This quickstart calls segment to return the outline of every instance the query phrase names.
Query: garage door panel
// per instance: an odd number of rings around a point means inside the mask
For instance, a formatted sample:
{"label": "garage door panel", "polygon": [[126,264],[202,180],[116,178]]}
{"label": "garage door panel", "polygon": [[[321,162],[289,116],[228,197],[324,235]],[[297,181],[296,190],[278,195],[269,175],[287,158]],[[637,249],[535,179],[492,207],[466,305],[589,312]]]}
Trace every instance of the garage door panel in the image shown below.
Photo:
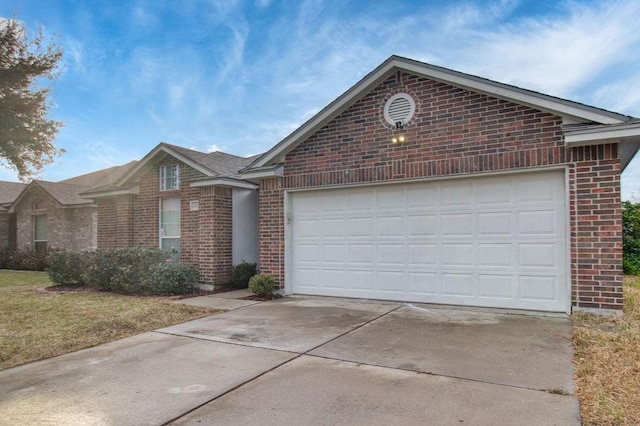
{"label": "garage door panel", "polygon": [[376,193],[376,209],[398,209],[398,207],[405,204],[404,199],[404,192],[396,190],[392,188],[383,188]]}
{"label": "garage door panel", "polygon": [[378,217],[376,223],[377,227],[377,231],[376,235],[380,237],[404,237],[405,228],[404,223],[404,217],[400,215],[394,215],[392,216],[382,217]]}
{"label": "garage door panel", "polygon": [[370,192],[364,191],[349,191],[347,197],[347,201],[348,211],[352,212],[363,211],[370,211],[374,209],[374,194]]}
{"label": "garage door panel", "polygon": [[472,237],[474,229],[473,222],[473,213],[455,213],[453,214],[449,213],[447,214],[442,214],[441,219],[441,235],[445,237],[447,236]]}
{"label": "garage door panel", "polygon": [[444,266],[454,266],[473,267],[473,244],[469,243],[458,243],[456,244],[442,244],[442,258],[441,264]]}
{"label": "garage door panel", "polygon": [[443,294],[446,296],[465,296],[470,297],[474,296],[475,287],[474,283],[473,274],[444,273],[442,274]]}
{"label": "garage door panel", "polygon": [[485,274],[480,274],[478,278],[478,297],[491,298],[510,299],[514,297],[514,285],[515,277],[511,275]]}
{"label": "garage door panel", "polygon": [[291,194],[290,251],[287,282],[293,282],[293,293],[373,298],[408,301],[556,311],[566,311],[569,305],[567,246],[565,207],[564,172],[550,172],[425,182],[310,191]]}
{"label": "garage door panel", "polygon": [[441,293],[440,277],[438,272],[417,271],[413,270],[408,272],[409,293],[416,294],[420,294],[430,296],[435,296]]}
{"label": "garage door panel", "polygon": [[344,244],[324,244],[321,248],[321,252],[322,254],[320,258],[323,264],[334,263],[345,264],[347,260],[347,245],[343,243]]}
{"label": "garage door panel", "polygon": [[480,212],[477,214],[478,218],[478,223],[477,227],[478,231],[478,236],[483,237],[495,237],[493,236],[510,237],[512,234],[512,218],[513,214],[511,210],[504,212]]}
{"label": "garage door panel", "polygon": [[519,283],[520,295],[519,293],[521,299],[537,300],[550,301],[555,300],[556,296],[557,278],[548,276],[537,276],[533,275],[527,276],[525,275],[520,277]]}
{"label": "garage door panel", "polygon": [[510,269],[514,267],[515,261],[515,256],[514,252],[515,244],[511,243],[478,243],[478,269],[487,268],[506,268]]}
{"label": "garage door panel", "polygon": [[400,243],[392,244],[394,243],[389,243],[379,242],[377,246],[377,250],[375,250],[377,254],[377,263],[381,266],[397,266],[401,270],[405,269],[406,256],[405,255],[405,245]]}
{"label": "garage door panel", "polygon": [[414,267],[425,266],[435,266],[440,264],[440,247],[436,244],[419,243],[409,242],[407,243],[408,253],[409,265]]}
{"label": "garage door panel", "polygon": [[439,219],[437,214],[417,214],[413,213],[408,215],[407,219],[408,227],[408,237],[433,236],[439,235]]}
{"label": "garage door panel", "polygon": [[552,243],[522,243],[518,245],[518,263],[521,268],[546,268],[557,269],[559,265],[557,264],[558,258],[556,251],[557,249],[556,244]]}
{"label": "garage door panel", "polygon": [[350,290],[351,289],[360,290],[375,290],[375,272],[369,269],[365,270],[365,269],[356,270],[358,269],[351,269],[346,272]]}
{"label": "garage door panel", "polygon": [[481,207],[485,206],[494,207],[497,205],[502,204],[507,205],[511,203],[512,184],[510,181],[504,182],[503,180],[493,179],[487,179],[487,182],[479,182],[477,185],[477,206]]}
{"label": "garage door panel", "polygon": [[528,211],[518,212],[518,234],[524,236],[529,235],[554,236],[558,233],[557,224],[557,214],[556,210],[538,210],[534,211]]}
{"label": "garage door panel", "polygon": [[377,272],[377,289],[382,292],[400,293],[404,292],[405,288],[406,277],[404,272],[396,270],[382,270]]}
{"label": "garage door panel", "polygon": [[457,207],[472,206],[473,202],[473,187],[471,182],[451,182],[449,183],[442,183],[440,193],[441,207]]}
{"label": "garage door panel", "polygon": [[424,186],[414,185],[408,187],[406,191],[407,195],[407,207],[409,211],[417,209],[425,211],[430,211],[439,207],[439,192],[437,186]]}

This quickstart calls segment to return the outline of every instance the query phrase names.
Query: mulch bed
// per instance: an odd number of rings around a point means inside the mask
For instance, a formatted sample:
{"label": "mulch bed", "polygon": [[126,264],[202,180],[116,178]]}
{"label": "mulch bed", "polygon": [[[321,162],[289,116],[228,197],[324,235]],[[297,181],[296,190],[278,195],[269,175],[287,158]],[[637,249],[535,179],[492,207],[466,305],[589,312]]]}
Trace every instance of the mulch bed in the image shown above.
{"label": "mulch bed", "polygon": [[246,296],[240,299],[242,300],[265,301],[273,300],[278,299],[283,297],[282,295],[278,294],[274,294],[267,296],[260,296],[253,294],[255,295],[253,295]]}

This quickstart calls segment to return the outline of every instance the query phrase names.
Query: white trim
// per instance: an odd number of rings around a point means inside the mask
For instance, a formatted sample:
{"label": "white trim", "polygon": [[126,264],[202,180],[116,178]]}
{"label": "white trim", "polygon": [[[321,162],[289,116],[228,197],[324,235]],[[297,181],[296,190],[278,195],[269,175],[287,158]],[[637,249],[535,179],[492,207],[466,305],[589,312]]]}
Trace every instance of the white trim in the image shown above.
{"label": "white trim", "polygon": [[257,159],[245,169],[249,171],[273,163],[353,104],[396,71],[404,71],[459,87],[486,94],[502,99],[525,105],[561,116],[565,122],[579,122],[592,121],[603,124],[616,124],[623,123],[630,118],[623,115],[558,98],[459,72],[396,56],[392,56],[314,116]]}
{"label": "white trim", "polygon": [[177,152],[163,143],[161,143],[146,155],[132,168],[115,182],[114,186],[120,186],[136,175],[147,166],[150,161],[158,154],[162,152],[171,156],[183,163],[202,173],[207,176],[216,176],[217,174],[211,170]]}
{"label": "white trim", "polygon": [[243,179],[256,179],[272,177],[284,177],[284,164],[278,164],[270,168],[252,169],[254,170],[249,169],[241,172],[240,174]]}
{"label": "white trim", "polygon": [[595,142],[602,144],[612,142],[621,142],[625,139],[635,139],[640,140],[640,123],[635,123],[618,126],[600,127],[592,129],[583,129],[565,132],[565,142],[567,146],[576,146],[594,144]]}
{"label": "white trim", "polygon": [[[569,176],[569,166],[564,164],[545,167],[535,167],[523,169],[484,173],[480,173],[421,179],[402,179],[390,181],[353,184],[346,184],[331,186],[319,186],[303,188],[285,189],[284,194],[283,208],[284,214],[284,268],[285,282],[284,293],[288,295],[293,294],[293,246],[292,223],[291,217],[292,213],[292,195],[299,192],[346,189],[360,187],[368,187],[388,185],[400,185],[405,184],[441,181],[449,181],[463,179],[493,177],[504,175],[521,175],[563,171],[564,197],[564,237],[566,262],[564,267],[565,275],[564,292],[562,296],[566,304],[564,311],[549,311],[555,315],[564,315],[559,312],[570,315],[572,309],[571,266],[572,262],[571,253],[570,191]],[[520,313],[530,311],[515,308],[515,312]],[[511,308],[496,308],[500,309],[513,309]],[[443,306],[441,303],[434,306]]]}
{"label": "white trim", "polygon": [[122,195],[139,195],[139,184],[132,187],[127,189],[115,189],[100,191],[91,192],[91,191],[80,193],[81,196],[86,198],[93,199],[107,197]]}
{"label": "white trim", "polygon": [[568,166],[562,163],[561,165],[535,166],[517,169],[502,170],[490,172],[481,172],[461,174],[446,176],[440,176],[416,178],[407,178],[391,180],[367,182],[349,183],[334,185],[326,185],[309,187],[295,188],[286,188],[284,193],[289,192],[293,193],[298,192],[311,191],[329,189],[344,189],[354,187],[391,185],[398,184],[417,183],[431,181],[466,179],[476,177],[487,177],[503,175],[521,174],[543,172],[550,172],[556,170],[565,170]]}
{"label": "white trim", "polygon": [[191,182],[189,186],[194,187],[222,186],[247,189],[255,189],[259,188],[259,185],[249,182],[234,179],[230,178],[215,178],[211,179],[205,179]]}

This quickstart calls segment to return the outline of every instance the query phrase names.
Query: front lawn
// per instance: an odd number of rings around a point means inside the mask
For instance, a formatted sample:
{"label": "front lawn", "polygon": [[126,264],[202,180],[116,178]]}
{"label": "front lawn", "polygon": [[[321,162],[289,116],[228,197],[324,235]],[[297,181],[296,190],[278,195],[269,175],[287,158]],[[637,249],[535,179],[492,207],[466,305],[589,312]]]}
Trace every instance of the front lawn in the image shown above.
{"label": "front lawn", "polygon": [[624,313],[620,316],[599,316],[578,312],[573,314],[574,325],[573,342],[575,350],[576,380],[577,392],[580,402],[583,425],[635,425],[640,423],[640,276],[625,276],[625,294]]}
{"label": "front lawn", "polygon": [[0,370],[108,342],[129,336],[213,314],[211,309],[171,303],[169,298],[127,296],[89,291],[59,293],[37,290],[52,285],[46,273],[32,272],[0,271]]}

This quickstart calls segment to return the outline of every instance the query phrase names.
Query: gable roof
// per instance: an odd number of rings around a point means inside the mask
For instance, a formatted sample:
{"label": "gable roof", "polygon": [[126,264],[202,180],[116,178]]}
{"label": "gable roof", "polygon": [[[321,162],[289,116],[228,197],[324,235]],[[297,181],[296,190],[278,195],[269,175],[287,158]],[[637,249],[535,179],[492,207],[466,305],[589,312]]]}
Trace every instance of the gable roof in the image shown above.
{"label": "gable roof", "polygon": [[137,164],[137,160],[133,160],[123,165],[115,166],[82,175],[59,181],[59,183],[78,185],[89,187],[96,187],[110,184],[114,182],[130,169]]}
{"label": "gable roof", "polygon": [[254,161],[240,173],[247,178],[251,178],[252,172],[261,173],[271,165],[282,161],[285,155],[321,128],[347,109],[396,72],[401,71],[501,99],[524,105],[562,117],[566,123],[593,123],[605,125],[621,124],[630,121],[632,117],[579,103],[506,84],[394,55],[388,59],[297,129],[268,151]]}
{"label": "gable roof", "polygon": [[199,171],[207,177],[232,178],[240,178],[239,171],[249,165],[257,157],[255,156],[246,158],[217,151],[210,153],[205,153],[162,142],[158,145],[143,158],[132,167],[120,176],[120,178],[113,182],[112,187],[125,187],[137,178],[142,172],[157,156],[162,154],[169,155]]}
{"label": "gable roof", "polygon": [[12,212],[25,196],[26,197],[32,188],[37,188],[44,192],[61,205],[66,207],[71,206],[92,205],[93,201],[89,199],[81,197],[79,194],[83,191],[88,190],[87,186],[69,184],[65,183],[39,180],[34,180],[28,184],[14,201],[10,209]]}
{"label": "gable roof", "polygon": [[11,205],[19,196],[22,192],[27,186],[27,184],[20,183],[14,182],[0,181],[0,212],[6,212]]}

